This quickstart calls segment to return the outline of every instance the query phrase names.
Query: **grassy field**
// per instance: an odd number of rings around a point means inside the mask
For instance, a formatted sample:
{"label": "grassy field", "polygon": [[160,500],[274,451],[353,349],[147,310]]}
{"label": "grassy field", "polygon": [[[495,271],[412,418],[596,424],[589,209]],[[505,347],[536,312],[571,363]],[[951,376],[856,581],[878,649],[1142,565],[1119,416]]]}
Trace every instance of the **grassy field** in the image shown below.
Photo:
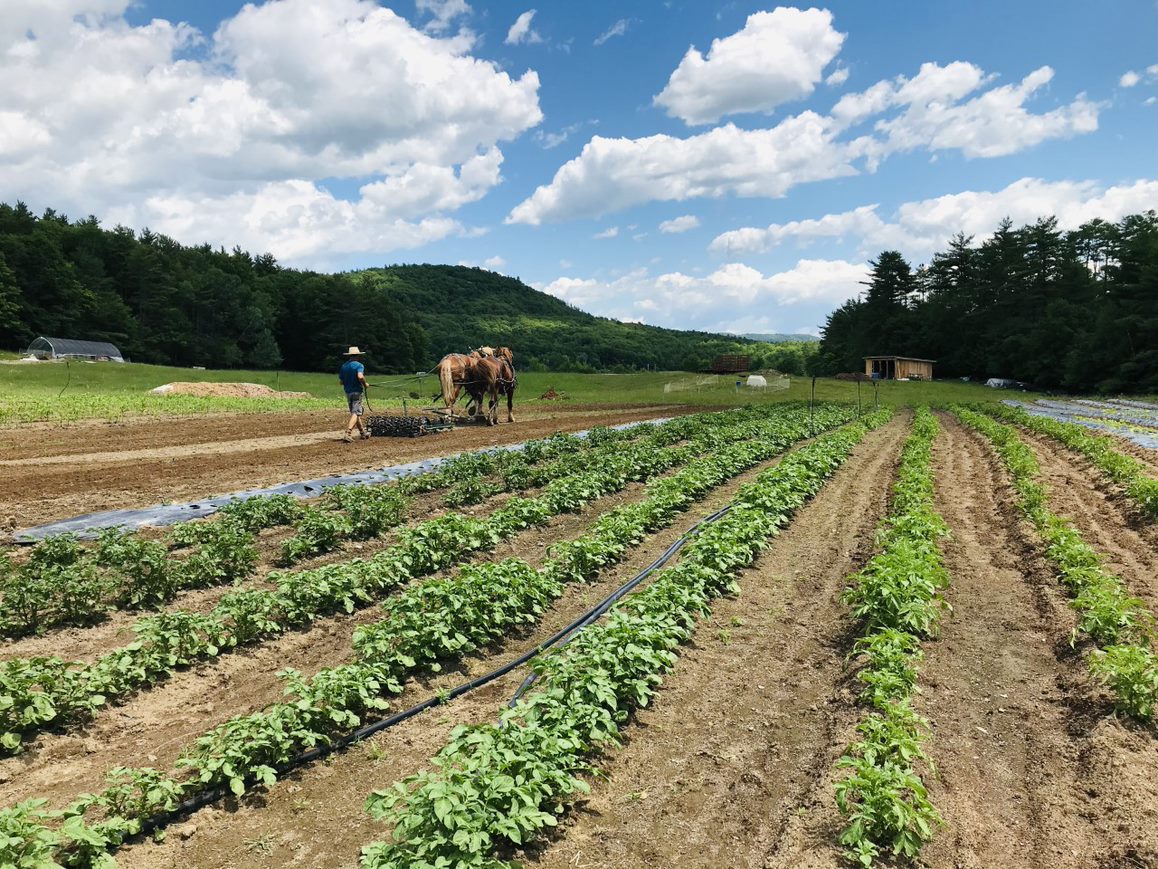
{"label": "grassy field", "polygon": [[[213,412],[267,412],[336,408],[344,404],[335,374],[255,371],[183,369],[149,365],[75,362],[68,364],[0,364],[0,424],[95,418],[114,419],[129,415],[183,415]],[[651,372],[623,375],[526,372],[520,375],[516,406],[557,404],[539,399],[551,388],[564,396],[561,402],[591,404],[674,404],[720,406],[805,399],[811,394],[810,378],[792,378],[789,389],[756,390],[736,387],[732,376],[714,378],[683,372]],[[998,400],[1012,394],[958,381],[886,383],[860,385],[860,399],[866,407],[878,402],[893,406]],[[173,381],[244,382],[264,384],[278,390],[311,393],[312,399],[240,399],[150,395],[149,389]],[[426,407],[438,387],[436,377],[369,376],[374,411],[396,411],[404,405]],[[817,399],[857,401],[858,384],[822,378],[816,381]],[[1031,393],[1014,393],[1021,397],[1036,397]]]}

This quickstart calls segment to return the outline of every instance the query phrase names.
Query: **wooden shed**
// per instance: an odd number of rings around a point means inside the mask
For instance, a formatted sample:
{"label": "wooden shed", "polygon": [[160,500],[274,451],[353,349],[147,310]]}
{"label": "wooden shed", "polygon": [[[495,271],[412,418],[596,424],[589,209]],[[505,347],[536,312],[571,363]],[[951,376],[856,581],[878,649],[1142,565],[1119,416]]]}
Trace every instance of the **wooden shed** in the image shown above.
{"label": "wooden shed", "polygon": [[875,379],[890,379],[933,380],[933,360],[899,356],[865,356],[865,373]]}

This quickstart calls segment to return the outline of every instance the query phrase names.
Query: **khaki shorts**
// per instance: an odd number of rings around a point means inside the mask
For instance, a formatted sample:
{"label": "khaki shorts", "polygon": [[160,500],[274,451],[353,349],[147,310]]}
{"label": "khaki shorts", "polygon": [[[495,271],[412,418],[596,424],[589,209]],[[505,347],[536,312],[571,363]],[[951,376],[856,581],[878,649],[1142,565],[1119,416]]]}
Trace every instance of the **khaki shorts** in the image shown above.
{"label": "khaki shorts", "polygon": [[363,398],[363,393],[360,392],[356,393],[346,393],[348,404],[349,412],[354,415],[360,416],[364,415]]}

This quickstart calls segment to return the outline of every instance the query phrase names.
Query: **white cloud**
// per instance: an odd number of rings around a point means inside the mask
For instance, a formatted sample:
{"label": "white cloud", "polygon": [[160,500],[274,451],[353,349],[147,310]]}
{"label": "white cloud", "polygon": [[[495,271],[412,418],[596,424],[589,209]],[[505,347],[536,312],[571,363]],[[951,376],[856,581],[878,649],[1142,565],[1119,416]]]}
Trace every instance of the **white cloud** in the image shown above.
{"label": "white cloud", "polygon": [[[1038,115],[1024,105],[1054,76],[1050,67],[1040,67],[1016,85],[992,86],[992,78],[972,64],[958,62],[947,65],[924,64],[917,76],[879,82],[866,90],[841,97],[828,117],[807,110],[767,129],[743,130],[730,123],[687,138],[658,135],[637,139],[593,137],[578,156],[558,169],[553,179],[513,209],[506,221],[536,225],[544,221],[598,216],[649,201],[681,201],[696,197],[780,197],[799,184],[874,171],[891,154],[921,149],[931,152],[954,150],[969,158],[989,158],[1016,153],[1050,139],[1065,138],[1097,130],[1099,106],[1079,94],[1071,103]],[[852,136],[850,128],[883,113],[870,132]]]}
{"label": "white cloud", "polygon": [[782,103],[807,97],[821,80],[824,68],[839,52],[845,36],[833,29],[831,13],[826,10],[780,7],[770,12],[758,12],[749,16],[743,29],[728,37],[714,40],[706,56],[693,47],[689,49],[662,92],[654,98],[654,103],[665,108],[668,114],[691,124],[712,123],[724,115],[745,112],[769,112]]}
{"label": "white cloud", "polygon": [[1119,86],[1126,88],[1131,88],[1137,85],[1141,80],[1141,75],[1134,71],[1128,71],[1119,78]]}
{"label": "white cloud", "polygon": [[899,115],[876,122],[874,133],[855,142],[853,148],[866,158],[871,169],[888,154],[923,148],[931,151],[959,149],[966,158],[1003,156],[1027,149],[1048,139],[1067,137],[1096,130],[1099,107],[1080,94],[1069,104],[1042,114],[1031,113],[1024,104],[1053,79],[1054,71],[1048,66],[1037,68],[1018,84],[992,87],[964,102],[965,98],[994,80],[971,63],[955,62],[943,67],[933,63],[923,64],[917,76],[879,82],[863,92],[844,95],[833,108],[832,116],[848,127],[893,108],[901,108]]}
{"label": "white cloud", "polygon": [[693,215],[683,215],[672,219],[664,221],[659,224],[659,229],[661,233],[682,233],[697,228],[700,224],[699,219]]}
{"label": "white cloud", "polygon": [[425,29],[432,32],[441,33],[449,29],[457,18],[467,16],[472,12],[471,8],[465,0],[415,0],[416,10],[420,16],[432,15],[432,20],[428,22]]}
{"label": "white cloud", "polygon": [[1143,104],[1148,106],[1155,105],[1158,101],[1158,97],[1151,96],[1145,100]]}
{"label": "white cloud", "polygon": [[592,137],[579,156],[560,167],[551,183],[541,187],[512,210],[507,222],[537,225],[544,221],[605,214],[648,201],[680,201],[700,196],[718,197],[728,194],[777,198],[799,183],[856,174],[843,149],[833,141],[833,123],[809,111],[766,130],[743,130],[728,124],[686,139],[660,135],[639,139]]}
{"label": "white cloud", "polygon": [[505,43],[510,45],[542,43],[543,39],[540,34],[532,28],[532,22],[537,10],[531,9],[519,15],[515,22],[509,28]]}
{"label": "white cloud", "polygon": [[826,84],[833,87],[839,87],[846,83],[850,75],[850,71],[848,67],[839,67],[830,74],[825,80]]}
{"label": "white cloud", "polygon": [[593,45],[600,46],[612,38],[624,35],[628,30],[630,23],[630,19],[619,19],[613,25],[594,40]]}
{"label": "white cloud", "polygon": [[501,256],[496,255],[488,258],[482,262],[486,268],[493,270],[497,270],[501,269],[507,265],[507,261]]}
{"label": "white cloud", "polygon": [[767,308],[811,304],[831,307],[857,295],[868,272],[867,265],[837,260],[800,259],[792,269],[767,276],[743,263],[729,263],[702,277],[675,272],[651,276],[646,269],[637,269],[609,280],[562,277],[538,288],[585,310],[626,321],[644,320],[657,325],[675,325],[719,331],[731,330],[739,320],[767,315]]}
{"label": "white cloud", "polygon": [[619,226],[612,226],[593,235],[592,238],[597,240],[613,238],[618,236],[619,232]]}
{"label": "white cloud", "polygon": [[[133,27],[122,16],[128,2],[84,0],[46,4],[29,1],[6,9],[0,28],[0,186],[8,195],[68,212],[89,213],[170,234],[183,241],[245,246],[304,263],[355,251],[383,252],[463,231],[447,214],[483,196],[500,181],[501,142],[512,139],[541,121],[535,72],[516,78],[471,55],[472,36],[434,39],[371,0],[297,0],[246,6],[208,39],[190,26],[159,20]],[[321,185],[354,178],[362,185],[350,202]]]}
{"label": "white cloud", "polygon": [[879,215],[879,205],[868,205],[846,212],[760,228],[743,228],[723,233],[714,239],[709,249],[726,257],[763,253],[790,241],[802,246],[819,239],[847,239],[855,244],[860,255],[869,256],[884,248],[896,248],[916,259],[928,258],[934,251],[944,249],[951,237],[960,231],[979,240],[991,235],[1003,218],[1009,217],[1018,227],[1042,217],[1057,216],[1060,229],[1074,229],[1095,217],[1114,222],[1124,216],[1153,208],[1158,199],[1158,180],[1140,180],[1132,184],[1104,187],[1090,181],[1067,181],[1049,182],[1034,178],[1023,178],[998,191],[968,191],[902,204],[888,222]]}

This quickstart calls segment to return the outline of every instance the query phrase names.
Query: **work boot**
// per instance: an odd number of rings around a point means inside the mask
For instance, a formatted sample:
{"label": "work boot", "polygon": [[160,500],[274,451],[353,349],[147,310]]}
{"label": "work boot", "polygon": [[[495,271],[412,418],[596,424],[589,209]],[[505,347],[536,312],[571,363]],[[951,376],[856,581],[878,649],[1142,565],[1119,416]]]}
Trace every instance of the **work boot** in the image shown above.
{"label": "work boot", "polygon": [[360,434],[360,440],[366,440],[370,439],[371,435],[369,431],[363,430]]}
{"label": "work boot", "polygon": [[353,437],[351,431],[347,430],[344,434],[342,440],[347,443],[353,442]]}

